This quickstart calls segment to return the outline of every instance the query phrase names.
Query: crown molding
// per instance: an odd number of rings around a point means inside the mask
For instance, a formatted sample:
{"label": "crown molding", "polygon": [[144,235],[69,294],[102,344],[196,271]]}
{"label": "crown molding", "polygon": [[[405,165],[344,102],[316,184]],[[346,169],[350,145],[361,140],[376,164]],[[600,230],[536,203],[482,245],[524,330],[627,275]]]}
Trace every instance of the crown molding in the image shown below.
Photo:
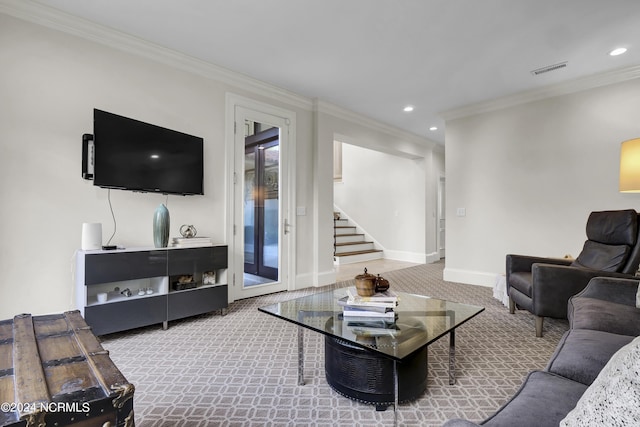
{"label": "crown molding", "polygon": [[0,12],[17,18],[95,42],[112,48],[139,56],[185,71],[207,78],[212,79],[300,108],[307,110],[312,110],[313,104],[311,99],[294,93],[285,89],[274,86],[234,71],[212,64],[110,28],[99,25],[89,21],[28,0],[0,0]]}
{"label": "crown molding", "polygon": [[434,141],[393,126],[385,124],[365,116],[343,108],[334,104],[318,99],[316,99],[314,104],[316,112],[324,113],[347,120],[353,123],[358,124],[376,131],[390,135],[406,141],[418,144],[421,146],[433,149],[438,149],[441,145]]}
{"label": "crown molding", "polygon": [[198,59],[144,40],[117,30],[96,24],[87,20],[29,0],[0,0],[0,12],[26,21],[59,31],[163,64],[184,71],[224,83],[234,87],[309,111],[317,111],[329,114],[398,138],[436,151],[444,148],[437,142],[383,123],[327,102],[308,98],[228,69]]}
{"label": "crown molding", "polygon": [[440,116],[446,121],[470,116],[498,110],[511,107],[518,105],[549,98],[578,92],[599,87],[635,79],[640,77],[640,66],[631,66],[593,75],[528,91],[521,92],[516,94],[484,102],[469,105],[459,108],[441,112]]}

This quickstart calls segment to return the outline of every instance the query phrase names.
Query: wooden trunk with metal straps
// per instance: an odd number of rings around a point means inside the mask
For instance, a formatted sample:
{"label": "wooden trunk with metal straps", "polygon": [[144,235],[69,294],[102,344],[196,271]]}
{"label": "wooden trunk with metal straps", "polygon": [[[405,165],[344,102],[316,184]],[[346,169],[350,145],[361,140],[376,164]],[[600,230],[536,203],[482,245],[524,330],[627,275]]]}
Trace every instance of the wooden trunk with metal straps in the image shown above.
{"label": "wooden trunk with metal straps", "polygon": [[83,427],[134,427],[133,396],[135,387],[128,382],[112,361],[78,311],[72,311],[61,314],[38,316],[23,314],[8,320],[0,321],[0,427],[60,427],[64,426]]}

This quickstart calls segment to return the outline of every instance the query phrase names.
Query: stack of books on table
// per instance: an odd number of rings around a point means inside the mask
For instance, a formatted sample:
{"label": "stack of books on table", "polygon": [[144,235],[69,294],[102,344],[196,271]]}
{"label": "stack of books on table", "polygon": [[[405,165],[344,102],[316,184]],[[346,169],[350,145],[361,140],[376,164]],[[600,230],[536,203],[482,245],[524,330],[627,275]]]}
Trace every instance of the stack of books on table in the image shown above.
{"label": "stack of books on table", "polygon": [[188,238],[182,237],[173,237],[171,247],[185,248],[194,247],[210,246],[214,245],[210,237],[192,237]]}
{"label": "stack of books on table", "polygon": [[369,337],[388,336],[394,337],[400,335],[400,328],[392,319],[378,318],[359,318],[355,319],[347,317],[344,317],[348,329],[357,336]]}
{"label": "stack of books on table", "polygon": [[393,323],[396,317],[395,308],[398,303],[398,297],[393,291],[389,290],[382,292],[378,292],[369,297],[363,297],[358,295],[355,287],[349,287],[347,290],[347,296],[343,298],[339,301],[342,306],[344,319],[346,321],[369,321],[376,320],[388,323]]}

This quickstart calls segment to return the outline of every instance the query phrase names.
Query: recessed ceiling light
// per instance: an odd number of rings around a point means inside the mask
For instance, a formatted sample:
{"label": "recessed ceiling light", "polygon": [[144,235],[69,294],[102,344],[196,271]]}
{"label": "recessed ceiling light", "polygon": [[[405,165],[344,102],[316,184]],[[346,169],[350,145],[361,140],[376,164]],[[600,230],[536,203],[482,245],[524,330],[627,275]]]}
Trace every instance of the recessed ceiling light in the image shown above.
{"label": "recessed ceiling light", "polygon": [[622,47],[614,49],[610,52],[609,53],[610,56],[617,56],[623,54],[627,51],[627,48]]}
{"label": "recessed ceiling light", "polygon": [[433,126],[429,128],[430,131],[434,131],[438,129],[436,126]]}
{"label": "recessed ceiling light", "polygon": [[412,112],[414,109],[414,107],[410,105],[406,106],[403,109],[404,112]]}

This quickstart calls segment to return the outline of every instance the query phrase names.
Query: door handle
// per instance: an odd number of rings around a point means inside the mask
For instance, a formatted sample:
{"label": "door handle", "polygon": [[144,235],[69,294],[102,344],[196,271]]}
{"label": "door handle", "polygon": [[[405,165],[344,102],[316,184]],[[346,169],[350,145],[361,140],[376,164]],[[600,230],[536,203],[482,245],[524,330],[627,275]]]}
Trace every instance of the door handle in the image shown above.
{"label": "door handle", "polygon": [[283,222],[283,231],[285,235],[289,233],[290,224],[289,224],[287,219],[285,218]]}

